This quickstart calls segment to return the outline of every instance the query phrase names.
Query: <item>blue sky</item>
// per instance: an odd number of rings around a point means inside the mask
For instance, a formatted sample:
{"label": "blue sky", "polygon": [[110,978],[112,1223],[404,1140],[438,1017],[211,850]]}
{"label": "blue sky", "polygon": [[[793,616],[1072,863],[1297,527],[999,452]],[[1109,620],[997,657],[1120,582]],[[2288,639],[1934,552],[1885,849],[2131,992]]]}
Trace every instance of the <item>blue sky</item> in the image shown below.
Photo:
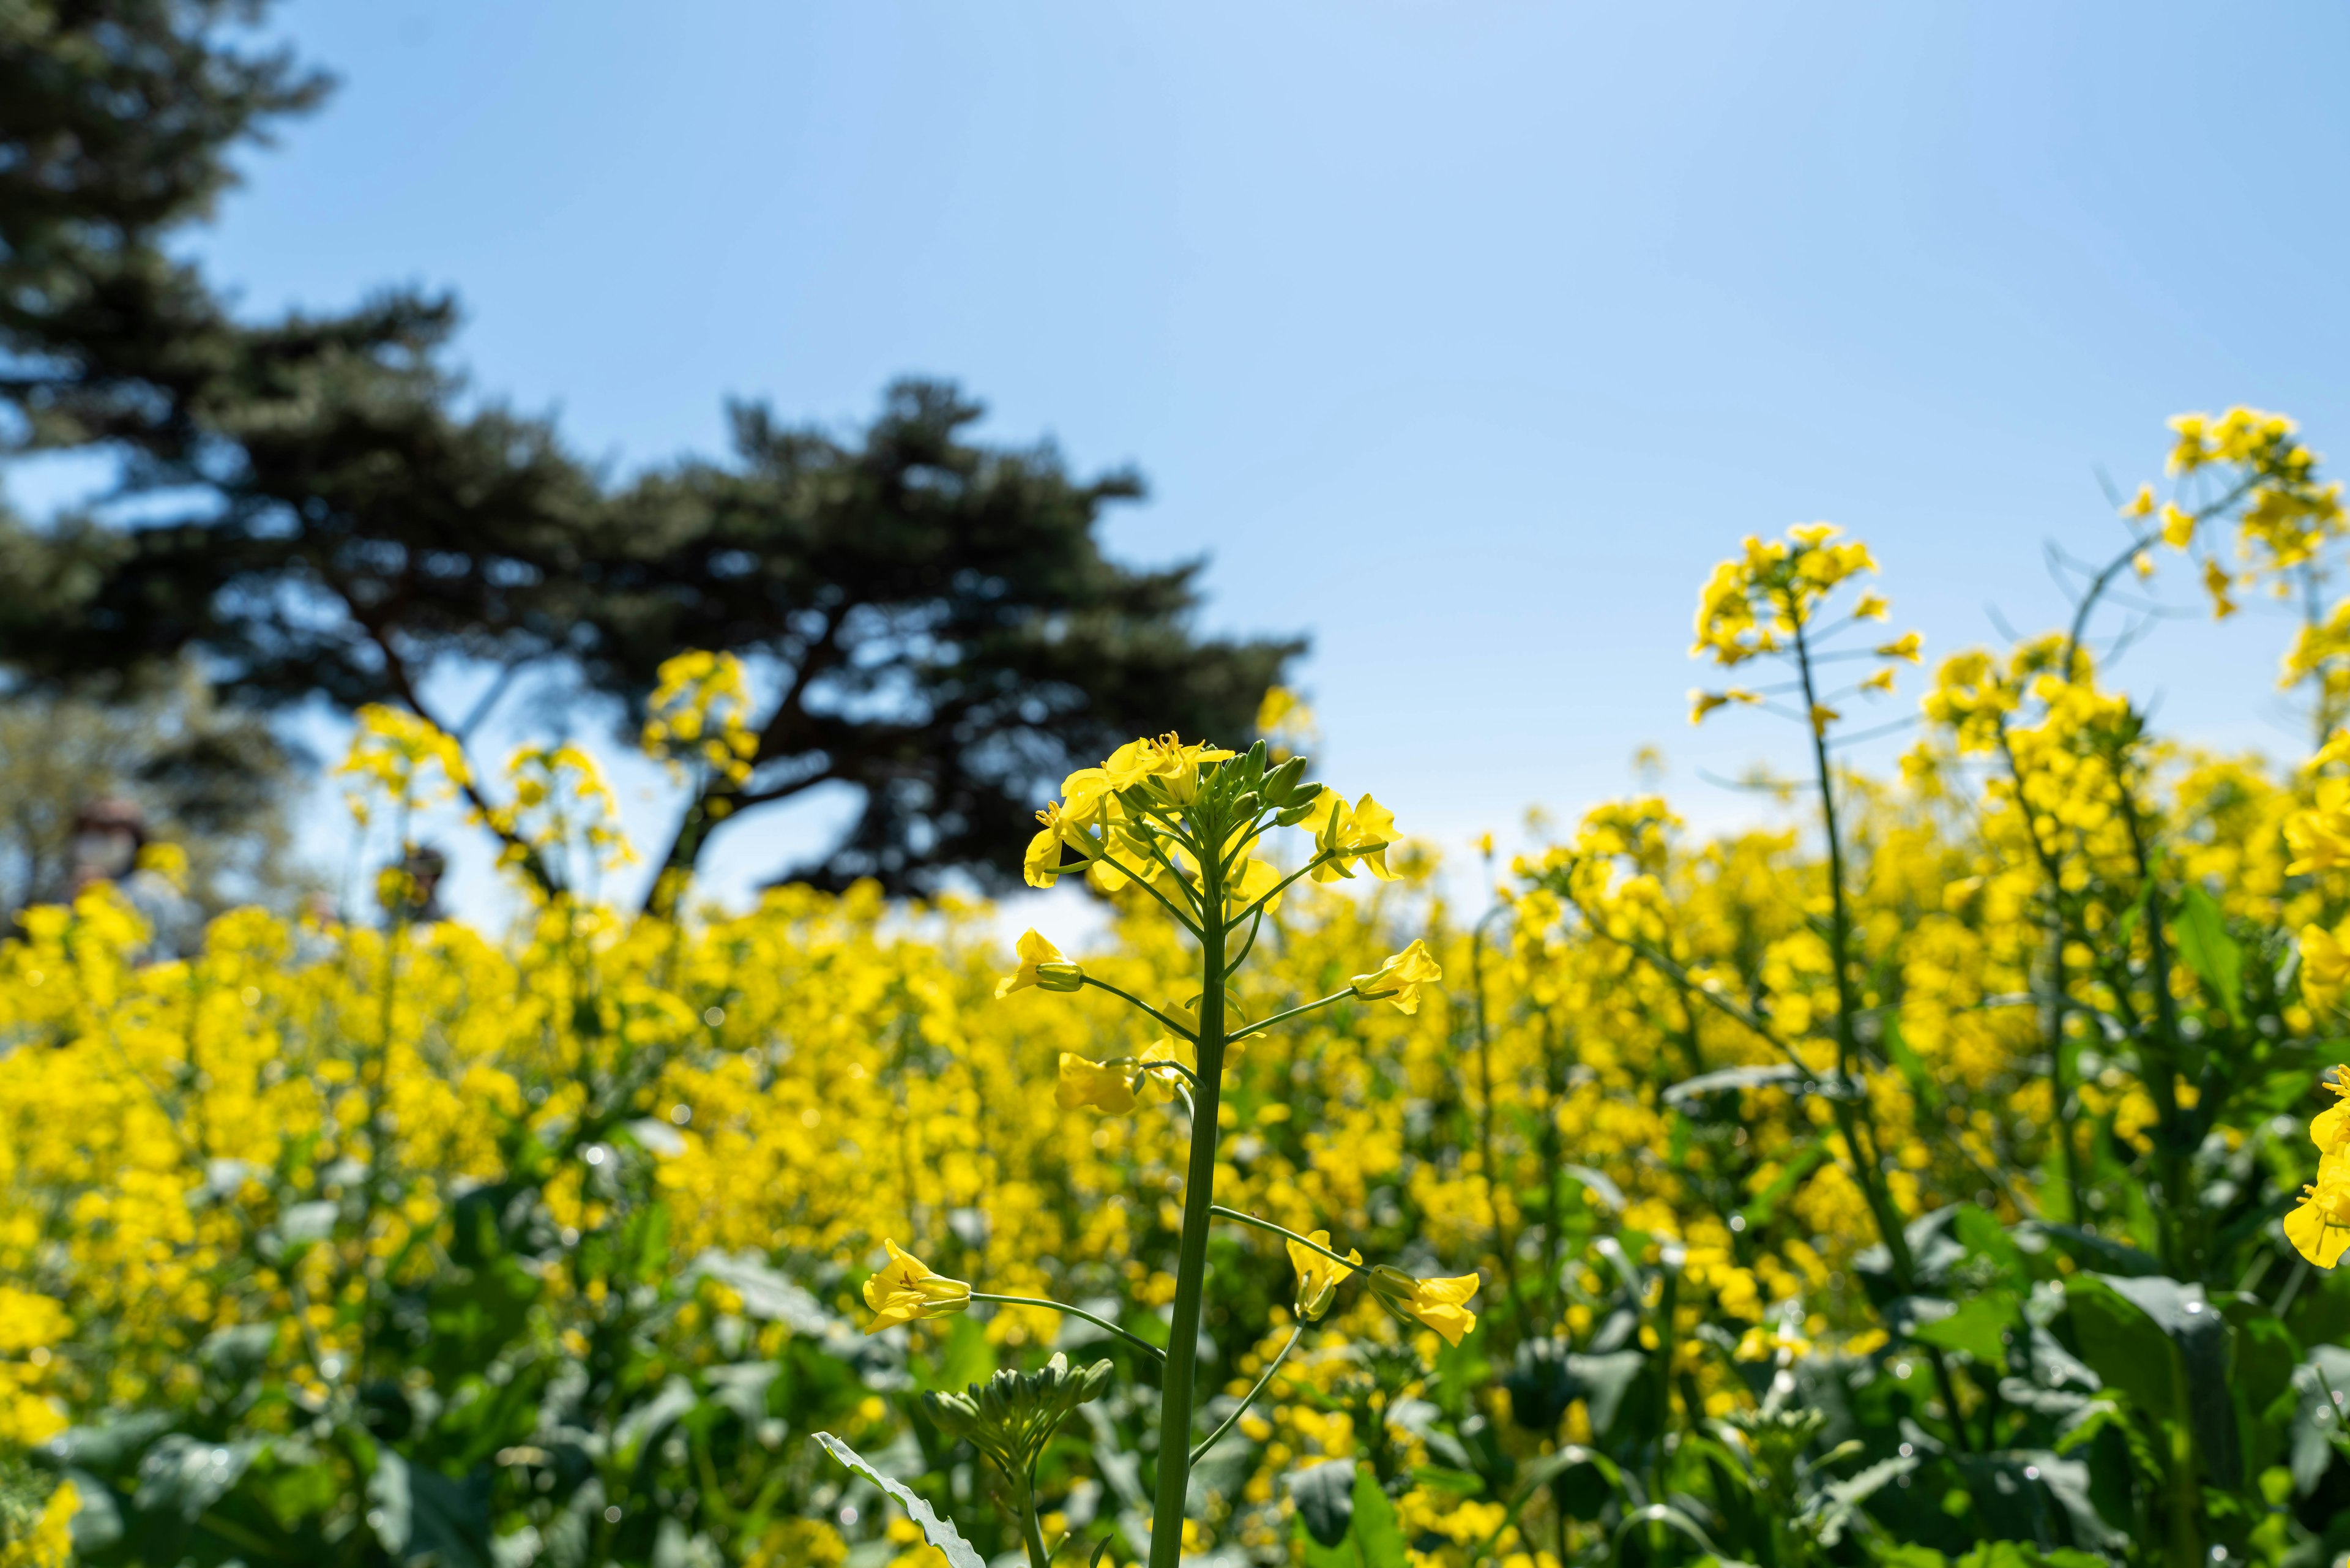
{"label": "blue sky", "polygon": [[[1209,555],[1211,626],[1313,634],[1303,680],[1322,711],[1331,782],[1389,798],[1405,826],[1454,845],[1541,802],[1562,815],[1629,786],[1635,748],[1662,746],[1669,787],[1700,822],[1751,809],[1699,776],[1795,756],[1799,737],[1752,714],[1687,725],[1688,630],[1698,583],[1742,535],[1825,517],[1873,543],[1896,613],[1938,652],[1995,637],[1986,606],[2029,631],[2063,612],[2039,554],[2048,538],[2101,554],[2120,541],[2096,472],[2126,488],[2158,474],[2168,413],[2241,401],[2295,413],[2318,448],[2350,452],[2342,272],[2350,12],[2317,5],[1274,4],[774,3],[296,3],[281,29],[345,80],[321,115],[290,127],[195,245],[251,310],[338,306],[393,280],[455,288],[469,310],[459,352],[484,391],[558,415],[571,441],[619,471],[721,444],[723,396],[847,425],[901,372],[952,375],[989,402],[999,438],[1054,437],[1082,469],[1138,462],[1154,493],[1109,528],[1114,549],[1139,561]],[[2272,691],[2285,626],[2250,615],[2167,628],[2126,668],[2176,732],[2229,748],[2297,745]],[[817,828],[809,819],[743,828],[717,885],[736,891]],[[630,773],[631,813],[650,827],[662,806]]]}

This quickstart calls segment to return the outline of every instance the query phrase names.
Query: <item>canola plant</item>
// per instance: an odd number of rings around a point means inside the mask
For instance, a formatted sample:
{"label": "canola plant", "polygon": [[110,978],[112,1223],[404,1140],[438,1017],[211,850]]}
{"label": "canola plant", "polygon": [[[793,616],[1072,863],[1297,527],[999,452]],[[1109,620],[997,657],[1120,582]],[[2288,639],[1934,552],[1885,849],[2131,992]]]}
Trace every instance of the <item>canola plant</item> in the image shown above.
{"label": "canola plant", "polygon": [[[0,1563],[747,1565],[1431,1568],[1684,1564],[2327,1564],[2350,1551],[2350,1107],[2338,1104],[2350,925],[2350,598],[2334,604],[2345,514],[2289,421],[2245,410],[2176,421],[2168,483],[2132,497],[2067,626],[2009,649],[1949,655],[1906,712],[1897,687],[1925,649],[1895,631],[1866,547],[1822,524],[1747,543],[1701,588],[1695,653],[1736,680],[1693,694],[1695,718],[1784,720],[1804,758],[1779,827],[1696,836],[1654,797],[1605,805],[1461,909],[1383,806],[1315,783],[1280,693],[1253,746],[1142,739],[1065,782],[1028,846],[1029,880],[1085,877],[1116,914],[1099,950],[1069,953],[1033,930],[1006,956],[987,908],[777,888],[748,913],[698,909],[680,885],[632,919],[597,897],[625,846],[591,759],[570,747],[526,750],[495,780],[412,715],[369,710],[347,767],[357,809],[399,841],[420,809],[458,797],[503,841],[531,913],[508,937],[394,919],[380,929],[233,913],[190,960],[147,963],[136,913],[106,888],[27,914],[0,953]],[[2185,559],[2216,615],[2273,597],[2296,618],[2282,678],[2310,713],[2309,755],[2272,763],[2166,741],[2100,668],[2153,604],[2164,559]],[[752,702],[738,666],[688,653],[665,672],[644,744],[681,772],[739,769]],[[1898,723],[1916,737],[1894,778],[1856,774],[1842,749]],[[419,905],[399,869],[378,890],[390,911]]]}

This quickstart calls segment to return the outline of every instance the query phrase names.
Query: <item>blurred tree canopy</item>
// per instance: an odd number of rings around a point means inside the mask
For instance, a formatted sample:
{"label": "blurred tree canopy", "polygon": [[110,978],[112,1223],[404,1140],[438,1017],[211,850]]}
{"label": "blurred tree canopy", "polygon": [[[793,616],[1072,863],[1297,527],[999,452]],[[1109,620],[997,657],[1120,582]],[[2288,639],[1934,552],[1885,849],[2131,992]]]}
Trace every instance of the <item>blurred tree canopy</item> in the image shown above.
{"label": "blurred tree canopy", "polygon": [[[750,777],[691,801],[658,865],[690,868],[717,820],[829,784],[855,787],[864,805],[840,842],[795,873],[834,887],[870,875],[894,890],[927,890],[957,870],[993,886],[1014,880],[1024,805],[1071,766],[1148,729],[1239,737],[1300,641],[1207,639],[1195,631],[1198,563],[1137,571],[1106,558],[1094,531],[1105,506],[1142,493],[1130,472],[1077,478],[1050,446],[993,447],[972,438],[983,408],[944,382],[904,381],[853,440],[782,423],[764,406],[735,407],[732,462],[691,461],[616,483],[567,452],[550,423],[475,398],[444,357],[457,317],[449,297],[388,292],[343,315],[240,322],[169,244],[234,181],[231,152],[323,97],[325,79],[250,40],[263,7],[171,0],[11,6],[0,18],[0,387],[15,452],[102,449],[122,459],[124,508],[62,518],[36,532],[0,522],[0,551],[30,590],[0,607],[0,662],[53,690],[192,656],[230,701],[265,711],[310,698],[407,706],[463,735],[516,685],[583,686],[624,729],[637,723],[662,659],[689,646],[743,655],[771,695]],[[494,671],[490,698],[468,721],[426,710],[432,673],[460,663]]]}

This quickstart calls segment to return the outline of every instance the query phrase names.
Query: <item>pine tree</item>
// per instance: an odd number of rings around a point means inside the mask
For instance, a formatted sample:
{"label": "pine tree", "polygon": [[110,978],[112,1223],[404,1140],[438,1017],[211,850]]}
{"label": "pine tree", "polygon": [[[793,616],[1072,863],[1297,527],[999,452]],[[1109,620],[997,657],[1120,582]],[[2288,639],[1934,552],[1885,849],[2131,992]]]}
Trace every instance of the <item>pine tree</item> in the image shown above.
{"label": "pine tree", "polygon": [[1131,473],[1076,479],[1050,447],[993,447],[970,439],[981,409],[945,383],[903,382],[858,439],[782,426],[764,407],[734,410],[735,461],[696,461],[613,488],[567,452],[550,424],[474,399],[444,361],[456,315],[451,300],[390,293],[343,315],[241,324],[165,246],[230,181],[227,150],[317,101],[323,86],[281,54],[240,52],[230,41],[255,7],[121,1],[1,10],[0,382],[24,447],[101,445],[124,456],[125,489],[183,509],[131,529],[71,517],[38,535],[0,527],[0,555],[40,589],[0,607],[0,659],[38,681],[89,683],[193,654],[231,700],[270,709],[320,695],[346,708],[384,701],[425,712],[430,675],[457,659],[495,666],[501,691],[536,679],[580,682],[631,732],[662,659],[688,646],[739,653],[765,670],[781,694],[761,725],[753,776],[691,801],[660,864],[689,870],[718,820],[833,784],[860,791],[864,807],[841,842],[798,873],[832,886],[871,876],[893,890],[931,890],[959,870],[992,886],[1015,879],[1022,818],[1061,774],[1139,732],[1167,728],[1237,740],[1299,642],[1207,639],[1193,633],[1198,566],[1139,572],[1107,560],[1095,535],[1103,508],[1141,493]]}

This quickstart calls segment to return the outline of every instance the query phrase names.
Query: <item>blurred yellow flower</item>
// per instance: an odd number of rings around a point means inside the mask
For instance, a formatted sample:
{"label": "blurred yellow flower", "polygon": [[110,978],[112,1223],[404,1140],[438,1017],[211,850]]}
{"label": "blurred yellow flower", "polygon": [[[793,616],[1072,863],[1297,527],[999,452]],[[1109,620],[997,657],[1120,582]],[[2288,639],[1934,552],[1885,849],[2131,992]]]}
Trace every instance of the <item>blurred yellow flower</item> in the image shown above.
{"label": "blurred yellow flower", "polygon": [[1375,1265],[1367,1272],[1367,1283],[1382,1304],[1406,1321],[1416,1321],[1440,1334],[1448,1344],[1455,1345],[1475,1326],[1476,1317],[1465,1305],[1480,1288],[1481,1280],[1477,1273],[1451,1278],[1419,1279],[1387,1265]]}
{"label": "blurred yellow flower", "polygon": [[1088,1107],[1108,1114],[1123,1114],[1135,1108],[1136,1103],[1130,1069],[1093,1061],[1065,1051],[1059,1056],[1055,1098],[1057,1106],[1065,1111]]}

